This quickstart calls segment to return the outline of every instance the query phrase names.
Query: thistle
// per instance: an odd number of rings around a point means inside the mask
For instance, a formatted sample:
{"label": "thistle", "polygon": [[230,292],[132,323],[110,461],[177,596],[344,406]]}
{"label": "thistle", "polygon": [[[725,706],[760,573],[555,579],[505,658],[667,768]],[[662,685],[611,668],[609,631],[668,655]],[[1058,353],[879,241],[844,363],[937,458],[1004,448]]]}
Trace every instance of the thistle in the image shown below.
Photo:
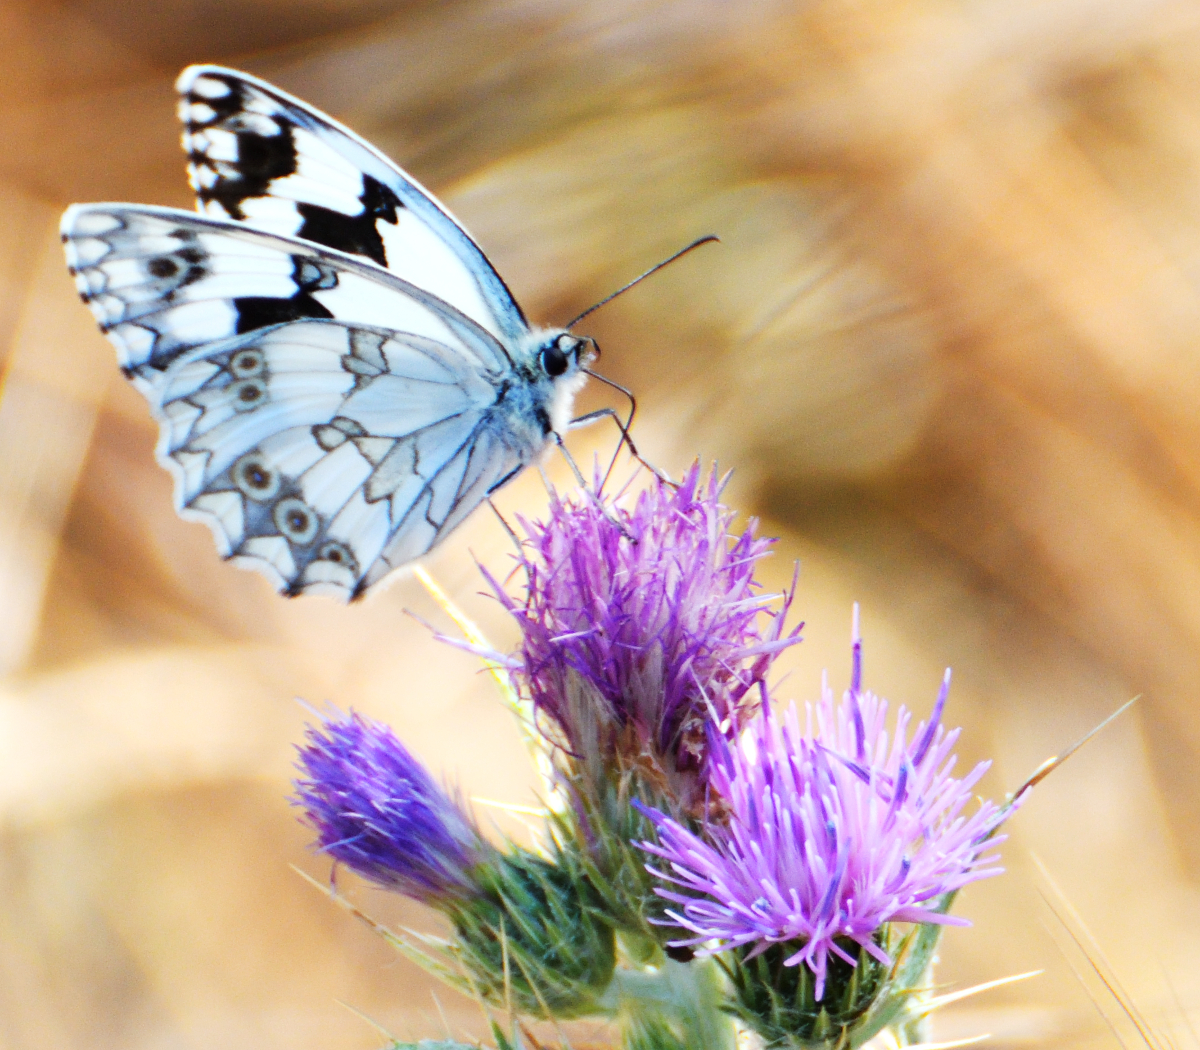
{"label": "thistle", "polygon": [[514,846],[502,852],[485,841],[468,815],[436,782],[387,726],[354,713],[344,716],[334,713],[307,730],[306,744],[300,748],[294,801],[316,833],[316,848],[380,886],[395,890],[443,912],[452,925],[455,937],[449,944],[450,959],[465,971],[462,983],[496,1004],[514,1003],[524,1013],[539,1016],[567,1016],[596,1010],[596,998],[607,988],[614,965],[613,932],[600,916],[599,899],[583,873],[566,858],[557,864]]}
{"label": "thistle", "polygon": [[659,837],[640,846],[661,863],[651,869],[663,881],[656,892],[670,903],[667,919],[686,932],[671,943],[707,955],[723,953],[737,996],[732,1008],[772,1046],[836,1046],[849,1039],[883,994],[909,995],[891,981],[902,939],[893,924],[966,925],[966,920],[946,915],[945,906],[962,885],[1000,873],[989,848],[1002,840],[993,834],[1007,812],[985,801],[967,815],[973,788],[990,765],[984,761],[962,779],[951,777],[958,730],[947,732],[940,724],[949,686],[948,672],[930,720],[910,734],[911,714],[901,706],[889,737],[886,702],[861,690],[861,644],[856,636],[852,685],[839,703],[825,684],[820,701],[807,707],[803,729],[795,707],[781,714],[768,705],[731,745],[714,734],[709,783],[722,804],[717,817],[694,829],[664,813],[647,810]]}
{"label": "thistle", "polygon": [[573,806],[558,822],[557,836],[599,887],[618,926],[634,939],[626,947],[652,958],[663,935],[646,920],[661,911],[633,844],[654,831],[632,800],[647,802],[687,820],[705,807],[710,734],[731,735],[753,714],[772,664],[781,652],[799,641],[800,626],[785,630],[794,588],[781,595],[765,593],[754,577],[758,562],[770,552],[772,541],[757,537],[753,520],[740,534],[732,529],[734,513],[720,502],[724,482],[714,474],[704,478],[697,463],[675,488],[655,478],[630,507],[594,496],[572,499],[553,494],[545,522],[522,523],[526,536],[518,558],[526,582],[522,600],[513,598],[489,575],[493,591],[521,628],[521,647],[506,661],[516,685],[532,703],[538,725],[556,754],[558,772]]}
{"label": "thistle", "polygon": [[696,463],[676,488],[656,479],[635,500],[632,509],[598,497],[571,499],[553,493],[545,522],[526,523],[519,561],[526,580],[524,601],[515,600],[489,575],[494,593],[521,627],[521,647],[508,662],[516,681],[528,692],[545,733],[586,776],[590,786],[612,777],[615,771],[631,771],[687,811],[703,804],[710,723],[732,735],[753,711],[774,659],[799,639],[801,625],[784,634],[794,590],[779,595],[764,593],[754,574],[759,561],[769,553],[774,541],[756,536],[753,519],[740,535],[732,532],[734,513],[719,501],[725,483],[714,474],[705,479]]}
{"label": "thistle", "polygon": [[[521,626],[521,646],[509,657],[496,652],[444,595],[439,599],[501,682],[508,703],[526,722],[554,798],[539,852],[486,840],[460,801],[442,787],[386,727],[357,715],[325,717],[301,747],[296,797],[322,851],[380,885],[407,894],[442,912],[452,931],[439,958],[421,957],[438,975],[519,1017],[556,1018],[602,1015],[620,1021],[624,1050],[732,1050],[750,1029],[767,1050],[852,1050],[885,1030],[898,1046],[924,1042],[925,1017],[944,1000],[932,995],[931,965],[943,925],[966,923],[947,912],[959,888],[999,872],[993,851],[1002,822],[1061,757],[1046,764],[1002,807],[972,797],[988,763],[953,777],[958,731],[943,728],[949,672],[928,721],[920,722],[862,689],[862,645],[855,625],[851,686],[838,701],[825,683],[818,700],[801,710],[776,704],[767,678],[779,653],[799,641],[799,627],[785,627],[795,588],[769,595],[755,581],[755,568],[771,547],[750,528],[736,533],[718,480],[693,468],[677,488],[654,479],[629,507],[591,493],[576,499],[554,496],[545,522],[521,523],[524,590],[512,597],[489,575],[492,589]],[[511,1041],[492,1023],[498,1049],[524,1045],[516,1018]],[[411,956],[412,945],[372,924]]]}

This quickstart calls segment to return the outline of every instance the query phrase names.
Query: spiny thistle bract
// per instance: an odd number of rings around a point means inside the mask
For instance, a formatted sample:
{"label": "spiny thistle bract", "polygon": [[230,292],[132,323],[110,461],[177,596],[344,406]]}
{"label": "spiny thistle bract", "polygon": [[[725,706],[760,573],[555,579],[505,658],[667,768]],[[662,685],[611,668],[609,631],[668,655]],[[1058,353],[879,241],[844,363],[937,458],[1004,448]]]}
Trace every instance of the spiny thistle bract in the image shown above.
{"label": "spiny thistle bract", "polygon": [[487,1001],[533,1016],[567,1018],[600,1011],[599,1000],[611,981],[615,963],[614,932],[602,913],[600,898],[581,871],[561,854],[556,864],[515,847],[479,870],[481,896],[470,904],[457,906],[448,912],[457,933],[453,953],[470,974],[470,986]]}
{"label": "spiny thistle bract", "polygon": [[[725,964],[734,995],[728,1009],[759,1034],[768,1050],[775,1048],[838,1046],[876,1001],[886,980],[887,968],[861,946],[846,939],[839,947],[854,961],[848,962],[836,954],[828,963],[821,998],[816,995],[814,973],[806,966],[788,965],[788,959],[804,946],[799,942],[775,942],[755,954],[753,949],[740,948],[730,953]],[[886,926],[876,936],[885,943],[890,931]]]}

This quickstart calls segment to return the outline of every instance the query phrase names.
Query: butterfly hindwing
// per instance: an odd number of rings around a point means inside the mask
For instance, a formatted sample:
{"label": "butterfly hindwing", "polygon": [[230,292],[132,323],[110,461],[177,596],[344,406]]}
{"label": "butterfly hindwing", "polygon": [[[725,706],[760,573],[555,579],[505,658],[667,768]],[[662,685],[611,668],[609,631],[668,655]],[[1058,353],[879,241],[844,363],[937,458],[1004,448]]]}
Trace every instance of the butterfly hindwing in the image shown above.
{"label": "butterfly hindwing", "polygon": [[504,442],[488,412],[497,393],[458,353],[430,339],[329,320],[310,320],[275,326],[195,352],[174,362],[159,390],[160,458],[175,474],[177,507],[183,515],[209,524],[222,554],[263,572],[288,595],[322,590],[353,598],[395,567],[423,554],[521,464],[520,454]]}
{"label": "butterfly hindwing", "polygon": [[216,217],[231,218],[271,232],[296,237],[368,259],[452,305],[503,341],[517,341],[528,332],[528,324],[511,294],[479,247],[439,202],[375,148],[318,110],[251,76],[217,66],[191,66],[182,73],[177,83],[184,147],[189,159],[189,174],[201,210]]}
{"label": "butterfly hindwing", "polygon": [[338,319],[407,332],[453,346],[480,370],[500,374],[512,367],[507,353],[497,340],[433,296],[369,264],[319,246],[174,209],[127,205],[90,205],[70,207],[62,219],[62,237],[79,292],[117,349],[126,373],[153,387],[171,362],[188,351],[274,324],[307,319]]}

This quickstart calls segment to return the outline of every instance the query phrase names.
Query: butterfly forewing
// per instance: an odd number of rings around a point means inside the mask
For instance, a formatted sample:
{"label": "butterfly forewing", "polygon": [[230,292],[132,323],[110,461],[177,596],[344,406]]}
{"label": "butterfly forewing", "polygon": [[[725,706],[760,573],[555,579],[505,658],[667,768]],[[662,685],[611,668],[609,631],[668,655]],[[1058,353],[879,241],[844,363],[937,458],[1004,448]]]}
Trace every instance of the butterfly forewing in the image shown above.
{"label": "butterfly forewing", "polygon": [[311,318],[333,318],[400,330],[450,345],[480,368],[500,373],[511,367],[507,353],[494,338],[429,294],[354,258],[294,239],[275,236],[236,223],[214,220],[171,209],[124,205],[73,206],[63,217],[62,236],[80,294],[118,350],[123,368],[153,385],[171,362],[186,351],[270,325]]}
{"label": "butterfly forewing", "polygon": [[518,305],[481,250],[439,202],[378,151],[332,119],[274,87],[245,74],[215,66],[191,66],[177,80],[184,147],[189,159],[189,174],[201,210],[217,217],[237,219],[270,232],[297,237],[366,258],[451,304],[501,340],[518,341],[529,329]]}

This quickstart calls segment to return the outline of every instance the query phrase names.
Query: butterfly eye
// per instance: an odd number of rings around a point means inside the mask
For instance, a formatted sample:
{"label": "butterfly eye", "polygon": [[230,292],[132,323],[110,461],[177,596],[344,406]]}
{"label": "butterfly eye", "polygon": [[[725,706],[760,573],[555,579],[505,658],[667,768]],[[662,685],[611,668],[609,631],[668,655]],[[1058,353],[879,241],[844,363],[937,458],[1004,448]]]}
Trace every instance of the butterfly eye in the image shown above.
{"label": "butterfly eye", "polygon": [[561,346],[559,341],[544,348],[541,355],[542,365],[547,375],[553,378],[561,375],[567,370],[569,362],[567,354]]}

